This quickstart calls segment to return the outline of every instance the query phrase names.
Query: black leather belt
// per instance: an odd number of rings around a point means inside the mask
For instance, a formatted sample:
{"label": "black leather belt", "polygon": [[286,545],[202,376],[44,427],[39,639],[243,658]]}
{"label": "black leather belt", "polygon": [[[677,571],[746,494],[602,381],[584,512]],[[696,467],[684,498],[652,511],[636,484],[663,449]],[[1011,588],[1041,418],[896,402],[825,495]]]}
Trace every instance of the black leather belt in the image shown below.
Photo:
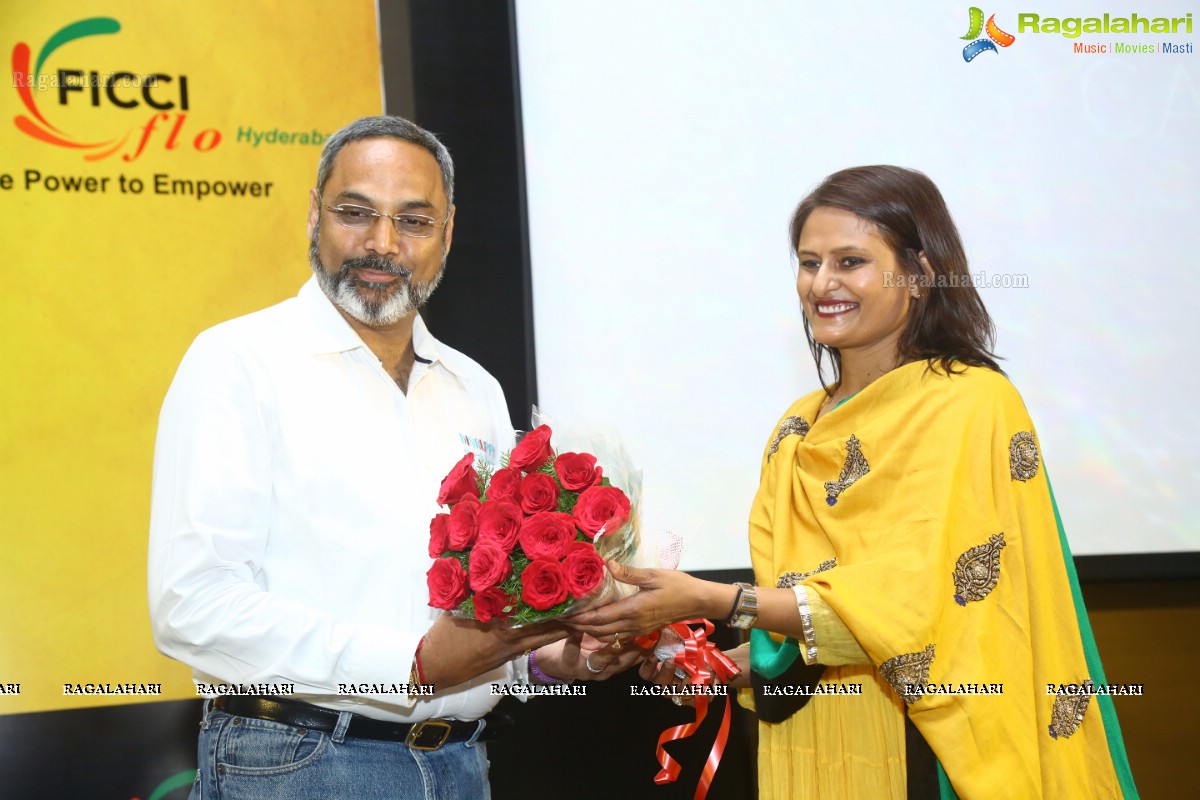
{"label": "black leather belt", "polygon": [[[479,728],[481,720],[469,721],[434,719],[413,723],[402,723],[385,721],[354,714],[345,734],[349,737],[404,742],[408,747],[421,750],[437,750],[446,743],[469,740]],[[266,720],[331,734],[336,728],[339,712],[300,701],[276,697],[236,695],[222,695],[214,699],[213,707],[230,715]],[[483,720],[486,724],[477,741],[486,741],[497,738],[512,719],[499,714],[488,714]]]}

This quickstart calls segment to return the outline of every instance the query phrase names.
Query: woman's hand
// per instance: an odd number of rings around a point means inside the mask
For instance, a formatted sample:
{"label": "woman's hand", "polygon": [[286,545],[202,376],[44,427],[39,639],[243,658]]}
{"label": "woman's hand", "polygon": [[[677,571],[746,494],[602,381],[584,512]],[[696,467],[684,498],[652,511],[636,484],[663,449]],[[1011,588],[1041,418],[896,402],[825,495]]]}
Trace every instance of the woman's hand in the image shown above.
{"label": "woman's hand", "polygon": [[751,687],[750,670],[750,648],[748,643],[739,647],[722,651],[739,669],[740,673],[729,682],[730,687],[734,689],[747,688]]}
{"label": "woman's hand", "polygon": [[[681,678],[677,672],[674,660],[670,659],[663,661],[652,659],[643,663],[639,671],[640,677],[649,682],[675,689],[688,685],[689,681],[685,677]],[[669,698],[677,705],[694,705],[694,696],[676,695]]]}
{"label": "woman's hand", "polygon": [[639,587],[639,591],[631,596],[607,605],[564,618],[560,621],[572,628],[609,641],[615,636],[631,637],[652,632],[672,623],[692,618],[707,617],[723,618],[732,607],[737,591],[736,587],[699,580],[681,571],[633,568],[614,562],[608,562],[607,567],[616,581]]}
{"label": "woman's hand", "polygon": [[[686,677],[681,677],[673,660],[659,661],[655,659],[644,661],[638,673],[642,679],[655,684],[677,688],[687,686],[690,682]],[[751,684],[749,677],[749,646],[743,646],[722,652],[741,670],[739,674],[729,681],[730,689],[748,688]],[[682,695],[671,698],[678,705],[690,706],[694,704],[694,697]]]}
{"label": "woman's hand", "polygon": [[[639,670],[639,674],[644,680],[662,685],[681,686],[688,683],[687,678],[682,678],[677,674],[674,660],[660,661],[653,659],[644,662]],[[747,688],[751,686],[749,675],[750,668],[749,653],[749,646],[745,645],[721,652],[732,661],[739,670],[739,674],[729,681],[730,688]]]}

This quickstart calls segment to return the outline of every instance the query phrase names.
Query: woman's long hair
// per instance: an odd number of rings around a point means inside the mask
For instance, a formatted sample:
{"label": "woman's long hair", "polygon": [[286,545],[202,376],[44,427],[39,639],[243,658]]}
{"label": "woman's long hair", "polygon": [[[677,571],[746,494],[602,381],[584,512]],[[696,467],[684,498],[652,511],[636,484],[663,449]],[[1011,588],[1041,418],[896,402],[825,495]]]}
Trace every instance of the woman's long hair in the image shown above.
{"label": "woman's long hair", "polygon": [[[995,327],[971,279],[961,239],[937,185],[919,171],[894,166],[880,165],[851,168],[832,174],[799,203],[790,221],[791,253],[796,254],[803,226],[814,209],[824,207],[846,210],[873,224],[879,236],[889,245],[901,270],[923,290],[919,299],[914,299],[909,318],[897,344],[902,363],[923,360],[947,373],[955,372],[954,364],[982,366],[1001,372],[994,352]],[[823,372],[824,356],[830,356],[834,382],[840,381],[841,359],[838,350],[816,342],[806,315],[803,326],[823,385],[828,389]],[[934,273],[927,277],[918,258],[922,252]]]}

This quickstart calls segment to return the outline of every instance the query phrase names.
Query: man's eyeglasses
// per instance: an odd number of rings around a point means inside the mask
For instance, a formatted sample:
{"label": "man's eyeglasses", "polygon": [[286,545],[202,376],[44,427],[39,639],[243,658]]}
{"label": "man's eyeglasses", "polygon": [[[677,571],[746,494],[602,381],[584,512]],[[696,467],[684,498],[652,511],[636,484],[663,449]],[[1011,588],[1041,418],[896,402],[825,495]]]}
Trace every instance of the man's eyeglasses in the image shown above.
{"label": "man's eyeglasses", "polygon": [[447,223],[450,216],[441,221],[425,215],[404,212],[393,215],[384,214],[369,207],[347,204],[332,206],[325,204],[324,206],[332,215],[334,220],[343,227],[360,231],[371,228],[377,219],[386,218],[390,220],[398,234],[415,238],[427,238],[433,235],[436,228]]}

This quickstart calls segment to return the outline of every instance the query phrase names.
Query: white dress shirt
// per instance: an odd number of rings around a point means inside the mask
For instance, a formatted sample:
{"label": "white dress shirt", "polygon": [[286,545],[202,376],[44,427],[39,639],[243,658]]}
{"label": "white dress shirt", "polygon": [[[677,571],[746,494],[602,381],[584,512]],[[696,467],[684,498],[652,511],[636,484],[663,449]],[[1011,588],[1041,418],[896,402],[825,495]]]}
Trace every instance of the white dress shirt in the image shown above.
{"label": "white dress shirt", "polygon": [[407,684],[416,646],[439,612],[427,607],[428,536],[441,479],[466,451],[490,462],[513,445],[513,433],[501,387],[477,362],[434,339],[418,316],[412,338],[417,359],[405,395],[312,278],[293,299],[202,332],[185,356],[163,404],[155,450],[149,556],[149,601],[155,639],[161,652],[192,666],[197,683],[294,684],[297,699],[383,719],[409,721],[440,717],[476,719],[496,705],[489,684],[529,679],[522,658],[457,687],[441,687],[435,696],[412,700],[405,694],[339,695],[339,684]]}

